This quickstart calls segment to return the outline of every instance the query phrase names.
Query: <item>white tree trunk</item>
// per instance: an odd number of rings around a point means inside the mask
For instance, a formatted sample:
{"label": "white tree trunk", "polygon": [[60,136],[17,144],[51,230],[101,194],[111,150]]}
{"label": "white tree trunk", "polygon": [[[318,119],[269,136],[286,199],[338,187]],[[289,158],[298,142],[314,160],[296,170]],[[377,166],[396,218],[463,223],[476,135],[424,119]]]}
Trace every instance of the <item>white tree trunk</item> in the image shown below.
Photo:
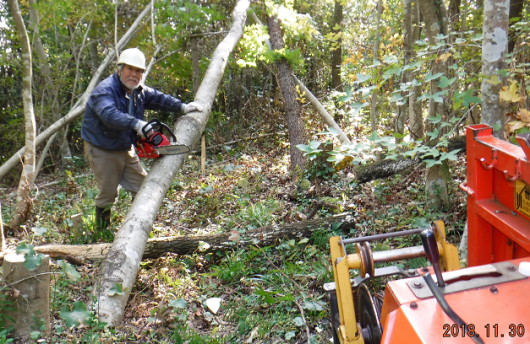
{"label": "white tree trunk", "polygon": [[491,126],[494,128],[493,135],[504,140],[505,128],[504,129],[505,120],[504,111],[499,99],[499,95],[502,85],[501,83],[493,84],[489,82],[493,76],[497,76],[499,80],[505,79],[498,72],[505,67],[504,54],[508,52],[508,37],[510,0],[485,0],[484,5],[483,40],[482,49],[482,73],[484,76],[481,87],[482,113],[482,122]]}
{"label": "white tree trunk", "polygon": [[26,29],[18,4],[18,0],[9,0],[8,2],[18,34],[21,46],[22,56],[23,88],[22,98],[23,102],[25,125],[25,149],[23,165],[23,169],[19,183],[16,202],[15,213],[11,221],[11,227],[15,228],[21,223],[25,222],[31,210],[31,201],[30,197],[31,183],[33,180],[33,176],[35,169],[35,142],[36,128],[32,97],[32,57],[30,44]]}
{"label": "white tree trunk", "polygon": [[[100,319],[112,326],[117,325],[121,318],[129,296],[134,284],[148,237],[158,211],[169,187],[177,172],[181,168],[186,157],[185,155],[177,155],[162,157],[154,164],[137,194],[125,219],[116,236],[112,247],[103,263],[100,276],[97,280],[94,289],[97,301],[93,308],[99,313]],[[249,6],[249,0],[239,0],[232,14],[233,24],[230,31],[214,52],[209,66],[194,101],[201,104],[205,110],[201,112],[194,112],[182,117],[177,121],[175,133],[180,143],[192,146],[197,143],[206,125],[216,93],[222,77],[229,55],[241,37],[246,19],[246,12]],[[118,283],[124,289],[124,294],[110,296],[108,291]]]}
{"label": "white tree trunk", "polygon": [[[55,133],[63,127],[76,119],[84,113],[86,102],[89,96],[95,87],[99,82],[101,76],[106,72],[107,68],[115,56],[115,50],[110,50],[107,56],[93,76],[90,83],[85,91],[83,95],[69,112],[69,113],[57,121],[36,137],[35,146],[37,146],[44,142],[48,139]],[[126,45],[133,37],[141,21],[148,13],[151,7],[150,3],[140,14],[131,27],[121,39],[118,43],[118,47],[120,48]],[[19,156],[23,155],[25,150],[25,146],[17,152],[0,167],[0,180],[12,169],[17,165],[20,160]]]}

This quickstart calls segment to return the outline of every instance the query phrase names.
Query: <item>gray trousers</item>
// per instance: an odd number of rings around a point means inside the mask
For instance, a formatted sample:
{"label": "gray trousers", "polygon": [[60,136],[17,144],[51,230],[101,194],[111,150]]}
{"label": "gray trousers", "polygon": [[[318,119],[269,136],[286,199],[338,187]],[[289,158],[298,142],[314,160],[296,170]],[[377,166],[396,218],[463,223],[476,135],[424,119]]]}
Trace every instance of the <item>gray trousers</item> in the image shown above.
{"label": "gray trousers", "polygon": [[96,197],[95,203],[97,207],[104,208],[114,203],[118,193],[118,184],[135,195],[144,179],[147,173],[141,165],[140,161],[133,147],[127,151],[108,151],[95,146],[85,141],[85,154],[91,166],[99,189],[99,193]]}

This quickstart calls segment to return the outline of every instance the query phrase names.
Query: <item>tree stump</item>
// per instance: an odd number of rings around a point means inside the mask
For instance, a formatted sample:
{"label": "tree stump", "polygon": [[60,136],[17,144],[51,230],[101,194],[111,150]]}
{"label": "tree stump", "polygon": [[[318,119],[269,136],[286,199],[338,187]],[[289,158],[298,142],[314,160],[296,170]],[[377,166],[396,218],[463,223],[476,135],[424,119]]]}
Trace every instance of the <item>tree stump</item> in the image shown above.
{"label": "tree stump", "polygon": [[41,265],[30,271],[24,267],[24,255],[10,254],[4,257],[3,270],[3,277],[5,282],[11,289],[10,301],[14,302],[13,308],[17,308],[17,311],[7,311],[6,314],[14,320],[14,324],[8,320],[6,326],[13,325],[15,329],[15,337],[23,342],[29,342],[33,331],[40,331],[43,336],[50,336],[50,275],[49,256],[45,256]]}

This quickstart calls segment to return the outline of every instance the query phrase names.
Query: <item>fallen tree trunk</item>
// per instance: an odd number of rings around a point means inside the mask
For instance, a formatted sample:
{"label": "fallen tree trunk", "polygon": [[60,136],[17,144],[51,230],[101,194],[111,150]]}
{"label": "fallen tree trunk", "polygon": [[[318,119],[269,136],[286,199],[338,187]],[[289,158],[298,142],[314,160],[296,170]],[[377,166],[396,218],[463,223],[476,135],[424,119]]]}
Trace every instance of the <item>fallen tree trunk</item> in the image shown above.
{"label": "fallen tree trunk", "polygon": [[[374,180],[391,176],[423,162],[419,157],[413,158],[405,158],[401,157],[396,160],[387,159],[382,161],[355,167],[354,172],[357,183],[365,183]],[[459,136],[449,140],[448,151],[451,151],[457,149],[461,149],[459,153],[466,153],[466,136]]]}
{"label": "fallen tree trunk", "polygon": [[[339,215],[322,219],[279,225],[267,226],[247,231],[241,234],[235,231],[226,233],[207,235],[177,236],[148,239],[142,259],[157,258],[169,252],[182,255],[198,252],[202,242],[208,244],[199,251],[203,253],[228,250],[256,245],[263,246],[275,245],[282,239],[294,239],[307,238],[315,235],[316,231],[322,230],[325,235],[334,227],[344,232],[355,227],[353,215]],[[46,254],[53,258],[73,258],[73,260],[94,260],[103,259],[111,249],[112,244],[96,244],[92,245],[51,245],[34,247],[35,252]],[[0,253],[0,266],[4,256],[10,252]]]}
{"label": "fallen tree trunk", "polygon": [[[93,308],[98,311],[100,320],[111,326],[117,325],[121,318],[134,283],[152,226],[157,213],[168,190],[177,172],[183,165],[186,155],[172,155],[158,159],[149,172],[135,198],[128,212],[102,265],[100,276],[96,280],[93,290],[97,301]],[[190,113],[179,118],[175,126],[175,134],[181,143],[194,148],[206,126],[217,90],[220,83],[230,54],[242,36],[249,0],[238,0],[232,15],[233,21],[232,28],[214,52],[209,66],[194,101],[202,105],[204,111]],[[110,289],[118,285],[125,291],[121,294],[109,293]]]}

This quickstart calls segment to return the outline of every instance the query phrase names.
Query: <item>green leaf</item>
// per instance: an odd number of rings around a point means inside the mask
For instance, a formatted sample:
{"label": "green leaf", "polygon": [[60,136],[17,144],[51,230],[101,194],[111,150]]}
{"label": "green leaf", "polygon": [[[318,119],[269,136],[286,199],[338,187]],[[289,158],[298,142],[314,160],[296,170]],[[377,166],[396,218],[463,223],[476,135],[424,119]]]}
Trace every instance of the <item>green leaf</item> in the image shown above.
{"label": "green leaf", "polygon": [[310,301],[305,301],[303,305],[302,304],[302,308],[311,311],[321,311],[325,309],[318,303]]}
{"label": "green leaf", "polygon": [[88,324],[89,320],[92,315],[87,309],[85,304],[81,301],[77,301],[73,303],[72,311],[68,306],[64,306],[60,312],[60,316],[64,321],[67,327],[69,328],[73,326],[78,326],[81,324]]}
{"label": "green leaf", "polygon": [[430,70],[425,77],[424,81],[426,82],[440,78],[442,75],[443,77],[443,73],[438,73],[434,75],[433,76]]}
{"label": "green leaf", "polygon": [[35,253],[33,249],[34,246],[32,245],[28,245],[24,242],[23,242],[16,247],[16,253],[19,254],[27,254],[34,255]]}
{"label": "green leaf", "polygon": [[74,266],[73,266],[69,263],[62,260],[58,260],[57,265],[61,268],[62,268],[68,278],[73,281],[78,281],[81,277],[80,273],[76,270]]}
{"label": "green leaf", "polygon": [[442,153],[440,159],[438,160],[442,161],[447,159],[448,160],[454,161],[458,160],[457,153],[462,149],[457,149],[450,152]]}
{"label": "green leaf", "polygon": [[294,324],[299,327],[304,325],[305,324],[302,318],[300,317],[295,317],[293,320]]}
{"label": "green leaf", "polygon": [[47,228],[40,226],[38,226],[34,228],[33,227],[33,231],[36,236],[43,236],[48,230]]}
{"label": "green leaf", "polygon": [[296,332],[294,331],[290,331],[285,334],[285,339],[287,340],[291,340],[289,339],[295,338],[296,334]]}
{"label": "green leaf", "polygon": [[421,217],[419,218],[415,218],[412,222],[410,226],[414,229],[417,228],[426,228],[430,227],[430,222],[425,218]]}
{"label": "green leaf", "polygon": [[426,168],[429,168],[434,166],[435,165],[439,165],[437,164],[441,165],[442,163],[441,161],[432,159],[427,159],[423,161],[426,162]]}
{"label": "green leaf", "polygon": [[108,296],[122,295],[124,294],[124,290],[123,289],[121,283],[116,283],[113,287],[109,289]]}
{"label": "green leaf", "polygon": [[456,76],[450,79],[446,78],[448,77],[442,76],[438,82],[438,87],[443,88],[447,87],[451,85],[456,81]]}
{"label": "green leaf", "polygon": [[177,299],[169,301],[168,305],[175,308],[176,309],[183,309],[187,307],[187,301],[184,299],[181,298]]}
{"label": "green leaf", "polygon": [[370,79],[371,78],[371,74],[365,75],[361,73],[357,73],[356,76],[356,81],[355,79],[354,83],[361,83],[365,81]]}
{"label": "green leaf", "polygon": [[255,294],[259,295],[266,303],[270,305],[275,303],[276,302],[272,296],[271,298],[271,293],[264,290],[263,290],[261,286],[258,286],[258,290],[255,291]]}

